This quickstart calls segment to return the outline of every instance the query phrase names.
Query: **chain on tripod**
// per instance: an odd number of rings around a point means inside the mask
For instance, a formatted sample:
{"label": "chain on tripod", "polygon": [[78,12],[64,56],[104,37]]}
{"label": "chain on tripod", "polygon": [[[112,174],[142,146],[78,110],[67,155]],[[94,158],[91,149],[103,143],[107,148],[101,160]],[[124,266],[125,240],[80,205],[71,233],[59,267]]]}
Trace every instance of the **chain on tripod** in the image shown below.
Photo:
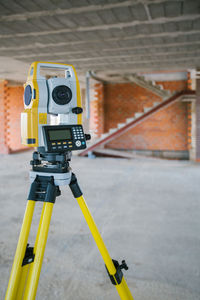
{"label": "chain on tripod", "polygon": [[[126,300],[133,300],[132,296],[123,275],[122,269],[129,269],[123,260],[121,266],[118,261],[112,260],[109,254],[88,208],[75,175],[70,168],[70,162],[73,151],[84,149],[86,148],[86,141],[90,139],[90,135],[84,133],[82,125],[82,109],[79,83],[74,67],[69,65],[41,62],[33,62],[29,71],[24,93],[24,105],[25,109],[21,115],[21,130],[22,144],[35,148],[31,162],[30,178],[31,184],[25,213],[17,247],[5,299],[8,300],[35,300],[37,289],[48,233],[53,207],[57,197],[61,194],[60,186],[69,186],[73,195],[77,200],[99,250],[105,263],[106,269],[113,285],[115,285],[121,299]],[[29,246],[28,239],[35,205],[38,201],[43,203],[42,211],[35,242],[34,247]],[[61,71],[62,77],[56,75]]]}

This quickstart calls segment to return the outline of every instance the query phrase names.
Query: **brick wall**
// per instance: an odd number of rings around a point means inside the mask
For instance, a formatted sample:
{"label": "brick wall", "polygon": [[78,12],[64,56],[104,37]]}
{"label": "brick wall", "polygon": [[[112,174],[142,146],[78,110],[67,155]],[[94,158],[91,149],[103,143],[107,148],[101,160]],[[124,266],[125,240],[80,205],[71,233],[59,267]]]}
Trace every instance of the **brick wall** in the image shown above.
{"label": "brick wall", "polygon": [[177,91],[182,91],[188,89],[188,81],[182,80],[178,81],[169,81],[164,82],[160,81],[155,83],[160,84],[162,85],[164,89],[169,90],[172,92]]}
{"label": "brick wall", "polygon": [[24,146],[21,143],[21,130],[20,126],[21,112],[24,110],[23,99],[24,88],[21,86],[10,86],[12,87],[8,87],[8,103],[9,107],[8,108],[9,118],[8,123],[9,121],[9,142],[8,140],[9,147],[11,152],[20,151],[28,148]]}
{"label": "brick wall", "polygon": [[95,85],[95,89],[93,98],[90,104],[90,129],[94,136],[98,137],[104,132],[105,128],[104,119],[105,115],[104,108],[104,86],[102,83],[98,83],[96,84]]}
{"label": "brick wall", "polygon": [[20,113],[24,110],[23,101],[23,86],[8,86],[7,80],[0,83],[0,117],[1,115],[0,124],[1,128],[0,139],[0,153],[10,153],[26,149],[28,148],[22,145],[21,146],[20,123]]}
{"label": "brick wall", "polygon": [[196,82],[196,96],[197,94],[196,103],[196,161],[200,162],[200,79],[197,79]]}
{"label": "brick wall", "polygon": [[133,149],[136,150],[155,150],[182,151],[188,149],[187,130],[187,104],[178,102],[168,107],[162,111],[158,112],[151,117],[120,137],[121,138],[116,139],[106,146],[110,148],[121,149],[123,148],[129,150]]}
{"label": "brick wall", "polygon": [[188,123],[187,121],[188,127],[188,149],[189,151],[192,147],[192,103],[188,103],[187,105],[187,109],[188,109],[187,113]]}
{"label": "brick wall", "polygon": [[[178,102],[155,114],[151,117],[120,137],[112,141],[105,146],[109,148],[133,150],[153,150],[184,151],[188,151],[188,103]],[[104,132],[107,132],[110,128],[114,128],[118,125],[116,124],[125,122],[126,118],[129,118],[133,116],[135,112],[142,112],[145,107],[150,107],[155,102],[161,101],[161,98],[149,91],[133,83],[121,83],[119,84],[106,84],[104,87]],[[179,91],[187,89],[187,81],[174,81],[172,82],[157,82],[158,84],[162,84],[164,88],[173,91]]]}
{"label": "brick wall", "polygon": [[0,129],[1,127],[0,134],[0,152],[1,154],[5,154],[10,152],[8,144],[8,127],[7,102],[7,81],[0,81]]}
{"label": "brick wall", "polygon": [[104,112],[105,116],[104,117],[105,131],[106,133],[110,128],[114,128],[118,125],[116,124],[125,122],[126,118],[129,118],[133,116],[135,112],[142,112],[144,107],[148,107],[152,106],[154,102],[158,102],[161,101],[161,98],[145,89],[133,83],[122,83],[118,84],[106,84],[104,88],[104,98],[105,96],[104,104],[104,108],[105,108]]}

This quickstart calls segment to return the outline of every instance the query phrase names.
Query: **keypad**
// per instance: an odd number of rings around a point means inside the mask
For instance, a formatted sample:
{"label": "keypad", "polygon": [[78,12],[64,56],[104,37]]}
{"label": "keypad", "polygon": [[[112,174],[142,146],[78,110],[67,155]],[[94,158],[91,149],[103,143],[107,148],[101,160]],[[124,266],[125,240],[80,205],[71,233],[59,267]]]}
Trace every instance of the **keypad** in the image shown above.
{"label": "keypad", "polygon": [[80,126],[75,126],[77,127],[73,127],[72,132],[73,130],[73,135],[75,140],[85,139],[85,138],[82,127]]}
{"label": "keypad", "polygon": [[72,132],[72,140],[60,141],[53,141],[49,144],[51,144],[51,149],[55,151],[66,150],[70,149],[69,150],[81,148],[85,148],[86,144],[85,139],[85,137],[82,126],[75,126],[71,128]]}

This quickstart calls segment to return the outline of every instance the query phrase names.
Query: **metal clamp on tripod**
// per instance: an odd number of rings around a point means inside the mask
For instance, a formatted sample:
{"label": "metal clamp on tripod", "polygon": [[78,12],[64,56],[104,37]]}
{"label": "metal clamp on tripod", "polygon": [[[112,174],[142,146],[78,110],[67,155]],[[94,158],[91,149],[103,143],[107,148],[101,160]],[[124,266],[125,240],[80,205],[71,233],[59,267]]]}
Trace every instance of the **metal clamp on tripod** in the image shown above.
{"label": "metal clamp on tripod", "polygon": [[[52,63],[34,62],[30,68],[28,78],[25,85],[24,100],[25,109],[21,116],[21,127],[22,143],[28,146],[37,148],[30,163],[32,167],[30,174],[31,187],[29,192],[27,205],[22,225],[11,273],[5,299],[8,300],[35,300],[49,228],[54,203],[56,199],[61,193],[60,186],[69,186],[80,207],[104,261],[111,281],[115,286],[121,299],[126,300],[132,300],[133,298],[123,276],[121,269],[128,269],[124,261],[121,265],[110,257],[102,238],[91,215],[83,196],[82,192],[78,184],[76,176],[72,172],[69,163],[71,159],[71,151],[78,150],[86,148],[86,140],[91,137],[83,132],[81,115],[82,111],[79,83],[74,67],[70,65],[63,65]],[[29,246],[28,239],[35,205],[38,201],[43,202],[43,206],[35,242],[34,247]],[[53,68],[54,71],[63,70],[65,75],[64,78],[49,77]],[[41,68],[47,69],[47,79],[42,75]],[[58,125],[52,125],[52,119],[54,123]]]}

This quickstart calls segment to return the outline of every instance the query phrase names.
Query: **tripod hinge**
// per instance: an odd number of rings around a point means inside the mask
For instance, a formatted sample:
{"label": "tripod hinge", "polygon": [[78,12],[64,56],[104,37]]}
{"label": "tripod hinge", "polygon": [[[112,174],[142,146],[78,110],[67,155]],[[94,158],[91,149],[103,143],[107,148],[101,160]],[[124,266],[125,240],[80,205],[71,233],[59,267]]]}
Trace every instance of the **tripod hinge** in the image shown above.
{"label": "tripod hinge", "polygon": [[122,260],[122,264],[120,265],[118,261],[114,260],[112,260],[114,265],[116,269],[116,273],[113,275],[110,274],[106,266],[106,269],[108,274],[113,285],[117,285],[121,283],[123,276],[122,268],[123,269],[128,270],[128,267],[125,261],[126,260]]}
{"label": "tripod hinge", "polygon": [[22,266],[32,263],[34,260],[35,254],[33,252],[34,247],[33,249],[33,247],[29,247],[29,244],[27,244],[25,255],[22,263]]}
{"label": "tripod hinge", "polygon": [[59,187],[54,185],[54,180],[53,176],[41,176],[37,175],[34,181],[32,182],[28,197],[28,200],[38,201],[45,202],[55,203],[55,198],[61,194]]}

